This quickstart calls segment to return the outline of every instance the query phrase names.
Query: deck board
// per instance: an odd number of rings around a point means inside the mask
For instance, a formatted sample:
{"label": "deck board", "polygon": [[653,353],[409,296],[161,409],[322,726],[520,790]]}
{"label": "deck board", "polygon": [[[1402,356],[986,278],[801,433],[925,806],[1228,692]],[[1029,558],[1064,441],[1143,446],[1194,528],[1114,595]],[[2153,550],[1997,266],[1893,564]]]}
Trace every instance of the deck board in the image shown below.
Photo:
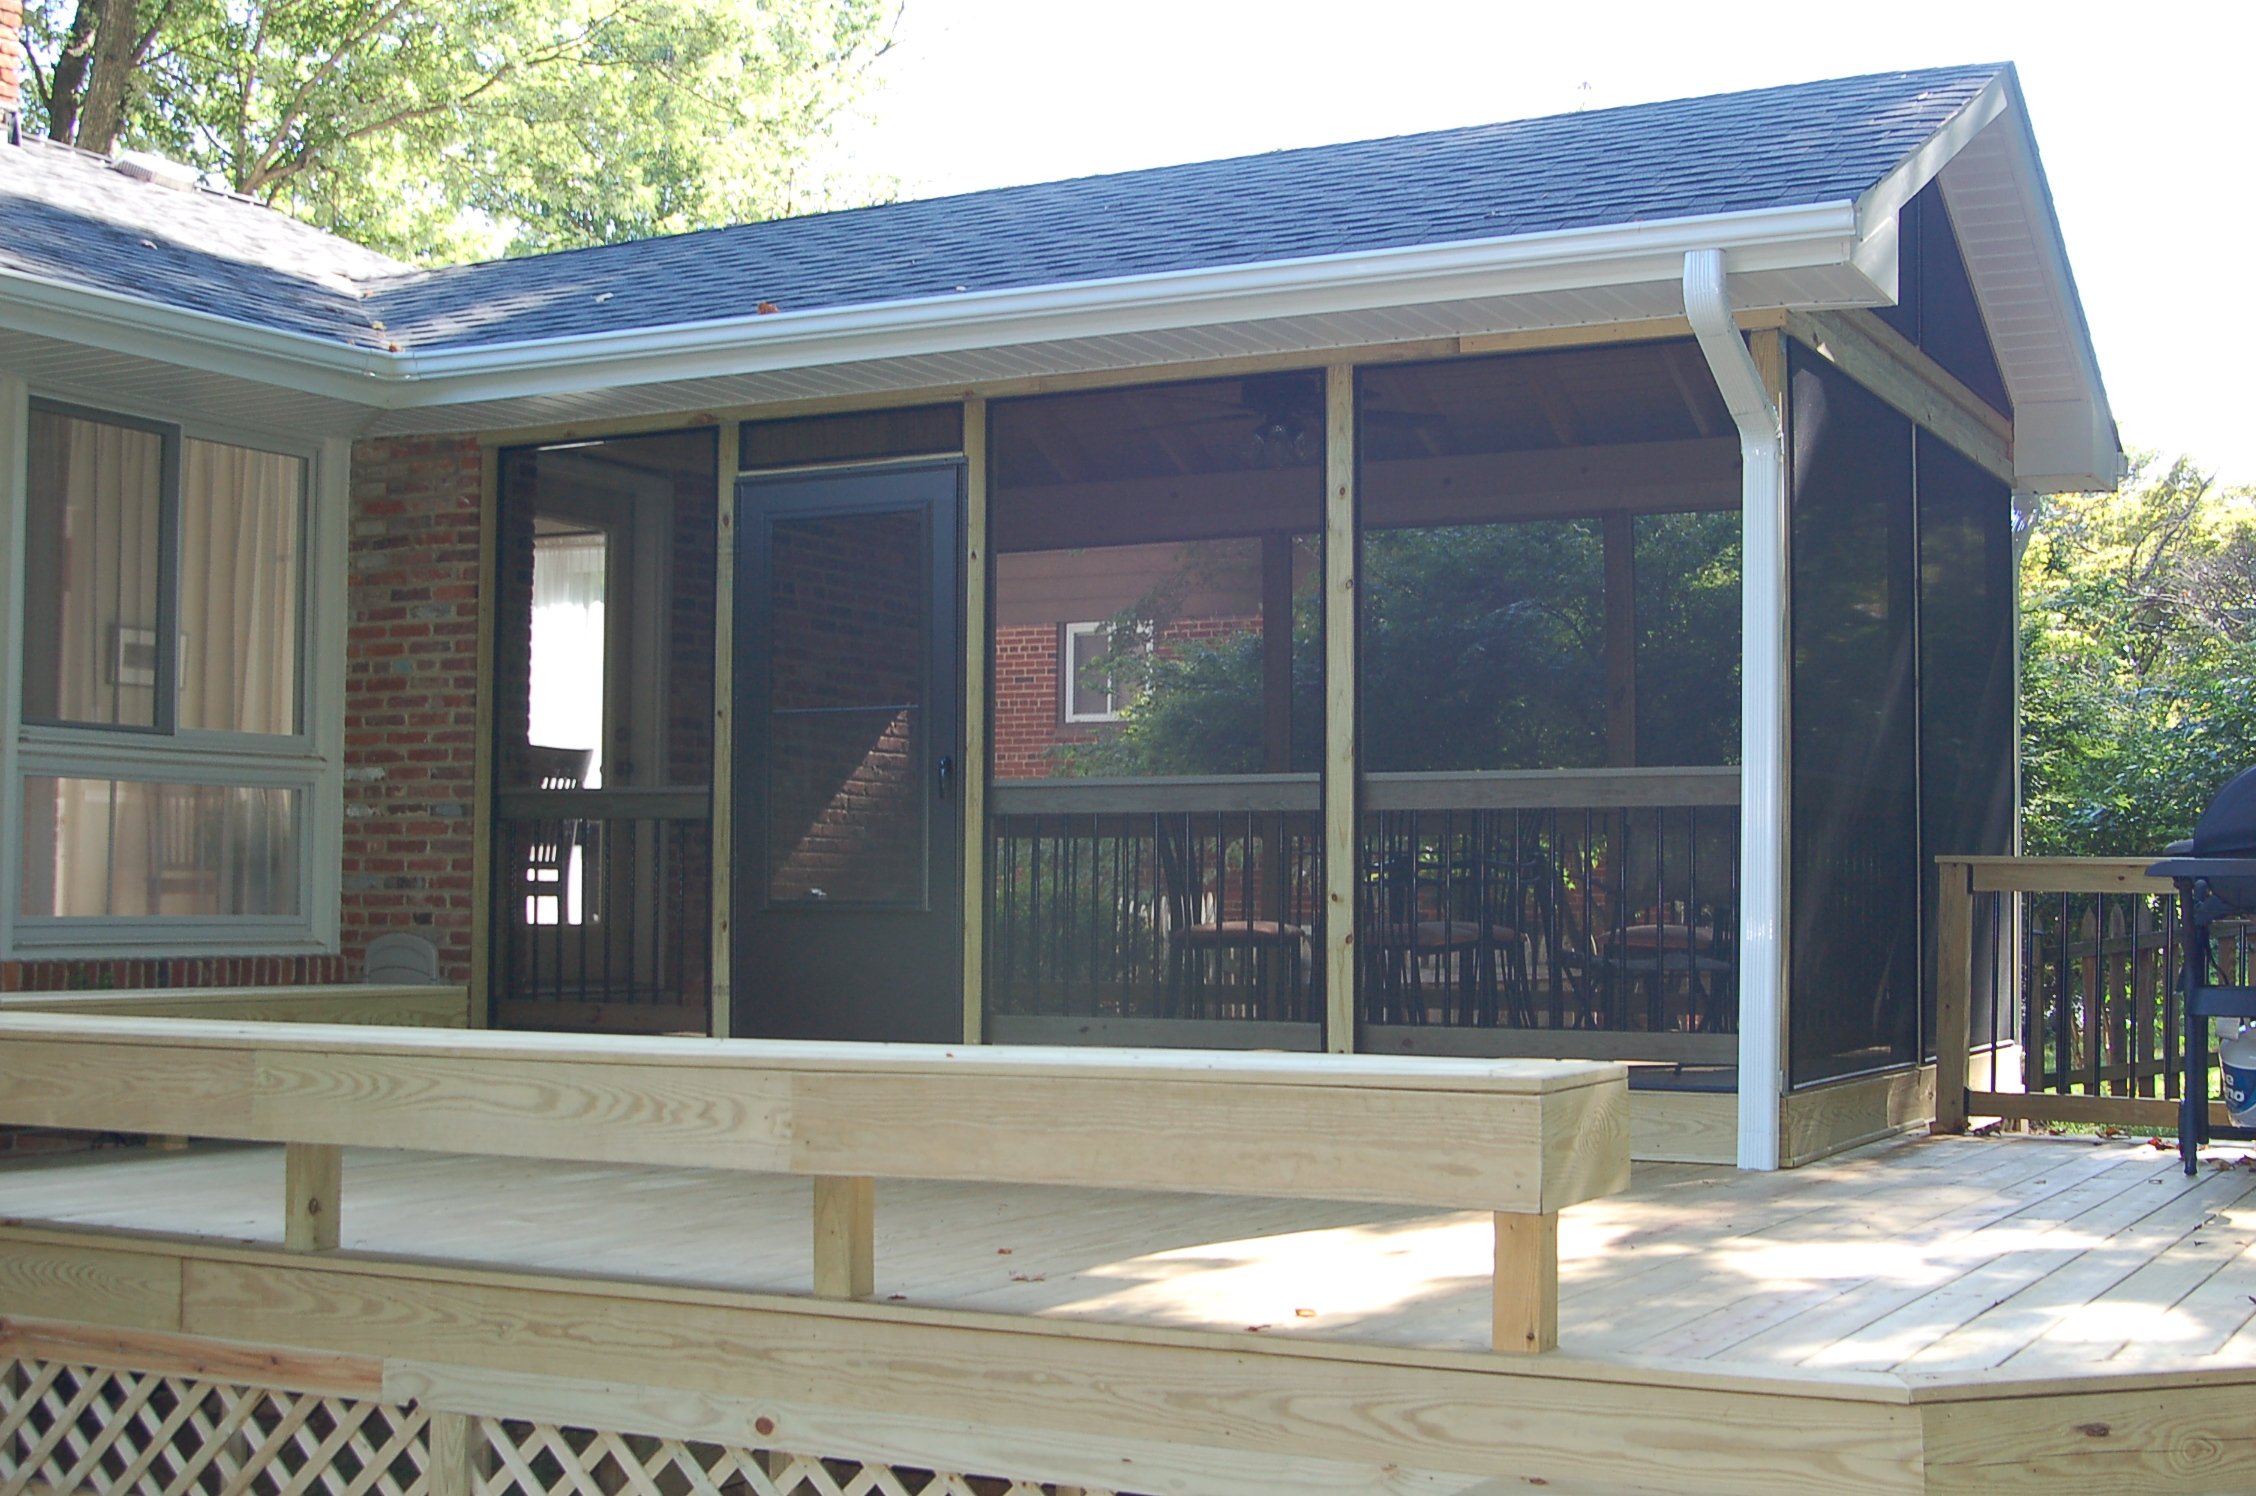
{"label": "deck board", "polygon": [[[2256,1170],[2213,1163],[2188,1182],[2169,1156],[2139,1144],[2034,1138],[1935,1139],[1881,1145],[1798,1171],[1764,1176],[1696,1165],[1640,1165],[1628,1193],[1572,1209],[1561,1220],[1562,1348],[1576,1357],[1778,1376],[1989,1374],[2015,1378],[2120,1371],[2256,1368]],[[933,1307],[1480,1351],[1488,1333],[1489,1221],[1484,1214],[1278,1200],[917,1182],[879,1183],[876,1298]],[[348,1150],[341,1227],[346,1250],[793,1294],[810,1291],[809,1182],[788,1177]],[[281,1149],[202,1144],[182,1153],[111,1150],[0,1166],[0,1217],[280,1242]]]}

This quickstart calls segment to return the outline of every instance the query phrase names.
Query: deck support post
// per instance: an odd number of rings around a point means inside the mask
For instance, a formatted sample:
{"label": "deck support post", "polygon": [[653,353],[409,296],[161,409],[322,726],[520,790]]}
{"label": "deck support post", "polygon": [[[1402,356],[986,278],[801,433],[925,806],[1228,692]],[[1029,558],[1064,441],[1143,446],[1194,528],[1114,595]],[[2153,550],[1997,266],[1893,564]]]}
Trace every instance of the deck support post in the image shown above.
{"label": "deck support post", "polygon": [[817,1176],[813,1182],[814,1292],[817,1297],[836,1299],[865,1299],[874,1292],[874,1179],[864,1176]]}
{"label": "deck support post", "polygon": [[334,1145],[289,1142],[285,1146],[285,1248],[296,1251],[327,1251],[336,1249],[340,1242],[341,1147]]}
{"label": "deck support post", "polygon": [[1935,1133],[1964,1133],[1968,1124],[1967,1091],[1969,1073],[1972,966],[1972,903],[1971,866],[1963,861],[1939,857],[1938,901],[1935,913],[1938,959],[1937,987],[1935,1116],[1930,1130]]}
{"label": "deck support post", "polygon": [[963,402],[962,437],[964,456],[964,646],[962,784],[963,911],[962,986],[964,1041],[968,1044],[984,1043],[985,919],[988,899],[986,797],[990,760],[988,544],[988,420],[985,400],[974,397]]}
{"label": "deck support post", "polygon": [[469,1415],[455,1412],[432,1411],[429,1415],[427,1480],[430,1496],[473,1496],[478,1487],[478,1443],[481,1433],[476,1419]]}
{"label": "deck support post", "polygon": [[1326,485],[1323,556],[1324,706],[1324,751],[1321,795],[1324,899],[1322,967],[1325,998],[1325,1048],[1333,1054],[1355,1050],[1357,959],[1354,945],[1359,835],[1357,820],[1356,537],[1355,377],[1352,364],[1334,364],[1325,369],[1325,441]]}
{"label": "deck support post", "polygon": [[1496,1212],[1493,1302],[1493,1347],[1497,1352],[1528,1353],[1555,1350],[1558,1342],[1558,1213],[1552,1211],[1536,1213]]}

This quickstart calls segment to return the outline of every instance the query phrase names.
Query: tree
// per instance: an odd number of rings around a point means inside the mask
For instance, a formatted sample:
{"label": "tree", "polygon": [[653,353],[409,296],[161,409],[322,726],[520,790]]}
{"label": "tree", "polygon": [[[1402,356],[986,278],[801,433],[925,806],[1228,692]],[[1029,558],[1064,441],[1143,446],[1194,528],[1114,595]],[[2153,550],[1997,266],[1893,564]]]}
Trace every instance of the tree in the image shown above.
{"label": "tree", "polygon": [[423,261],[532,252],[660,234],[825,205],[826,185],[810,178],[810,150],[889,40],[898,0],[25,0],[29,127],[88,149],[147,148],[197,167],[218,183],[369,246]]}
{"label": "tree", "polygon": [[2034,514],[2021,570],[2025,829],[2031,852],[2058,855],[2144,855],[2186,835],[2217,787],[2256,761],[2256,491],[2220,488],[2187,458],[2164,467],[2144,453],[2122,493],[2047,498]]}

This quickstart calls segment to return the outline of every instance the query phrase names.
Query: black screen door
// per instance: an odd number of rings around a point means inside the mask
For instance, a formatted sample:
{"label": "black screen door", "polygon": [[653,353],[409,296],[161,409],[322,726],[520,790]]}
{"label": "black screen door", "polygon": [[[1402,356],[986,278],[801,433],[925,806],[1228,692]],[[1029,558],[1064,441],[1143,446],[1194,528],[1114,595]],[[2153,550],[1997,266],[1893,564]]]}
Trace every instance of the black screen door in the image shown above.
{"label": "black screen door", "polygon": [[741,1036],[942,1042],[961,1041],[961,671],[956,568],[962,465],[955,461],[743,479],[740,483],[736,709],[733,1032]]}

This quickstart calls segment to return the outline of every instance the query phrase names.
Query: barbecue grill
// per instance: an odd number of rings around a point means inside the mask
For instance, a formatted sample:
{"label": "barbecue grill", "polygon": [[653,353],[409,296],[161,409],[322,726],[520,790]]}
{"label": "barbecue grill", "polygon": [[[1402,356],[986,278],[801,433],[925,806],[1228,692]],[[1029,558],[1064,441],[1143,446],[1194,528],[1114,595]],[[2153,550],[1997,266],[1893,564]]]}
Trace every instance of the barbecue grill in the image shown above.
{"label": "barbecue grill", "polygon": [[2218,792],[2198,820],[2191,838],[2168,846],[2169,857],[2148,867],[2148,874],[2171,878],[2178,889],[2184,954],[2180,983],[2183,1034],[2179,1133],[2181,1159],[2187,1176],[2195,1172],[2198,1148],[2213,1135],[2256,1139],[2256,1129],[2210,1127],[2208,1069],[2213,1048],[2210,1021],[2219,1018],[2256,1018],[2256,987],[2212,985],[2212,927],[2220,921],[2256,918],[2256,770],[2243,771]]}

